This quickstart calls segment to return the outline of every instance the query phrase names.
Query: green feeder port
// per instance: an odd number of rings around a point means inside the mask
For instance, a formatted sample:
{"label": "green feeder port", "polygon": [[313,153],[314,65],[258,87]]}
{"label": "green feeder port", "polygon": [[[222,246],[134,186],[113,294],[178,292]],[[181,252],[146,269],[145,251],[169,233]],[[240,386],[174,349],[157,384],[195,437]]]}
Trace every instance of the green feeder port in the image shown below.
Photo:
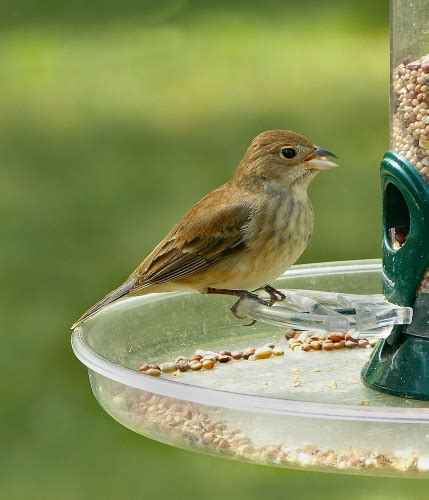
{"label": "green feeder port", "polygon": [[395,325],[389,337],[380,342],[362,371],[362,380],[369,387],[388,394],[414,399],[429,400],[429,166],[429,41],[427,37],[429,25],[429,0],[406,2],[402,0],[392,0],[391,19],[391,140],[392,150],[386,153],[381,163],[381,181],[383,200],[382,282],[385,297],[394,304],[413,307],[413,320],[411,325]]}
{"label": "green feeder port", "polygon": [[[381,178],[383,194],[383,291],[387,299],[395,304],[413,307],[413,321],[411,325],[396,325],[388,339],[381,340],[362,372],[362,380],[371,388],[394,395],[418,399],[429,399],[429,293],[417,293],[426,271],[429,267],[429,185],[409,162],[396,153],[387,152],[381,164]],[[406,238],[401,247],[395,238],[398,233]]]}

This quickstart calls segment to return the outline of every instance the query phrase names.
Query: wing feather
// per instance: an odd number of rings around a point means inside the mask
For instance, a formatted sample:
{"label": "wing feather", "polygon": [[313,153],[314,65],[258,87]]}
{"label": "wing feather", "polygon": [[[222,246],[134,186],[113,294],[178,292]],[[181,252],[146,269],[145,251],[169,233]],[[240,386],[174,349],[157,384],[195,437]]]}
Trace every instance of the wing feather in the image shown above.
{"label": "wing feather", "polygon": [[252,208],[244,204],[232,204],[224,202],[215,206],[208,207],[209,201],[207,197],[199,202],[166,237],[137,269],[135,273],[139,279],[132,292],[150,285],[179,279],[200,272],[218,262],[245,244],[246,232],[246,226],[252,217]]}

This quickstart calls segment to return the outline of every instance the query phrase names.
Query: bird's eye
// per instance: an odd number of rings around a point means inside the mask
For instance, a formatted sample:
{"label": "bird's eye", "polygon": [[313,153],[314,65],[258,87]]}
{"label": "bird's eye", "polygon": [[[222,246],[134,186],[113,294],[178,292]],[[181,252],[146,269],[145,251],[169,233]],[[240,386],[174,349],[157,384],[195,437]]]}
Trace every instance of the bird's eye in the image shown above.
{"label": "bird's eye", "polygon": [[295,149],[291,147],[286,147],[281,149],[281,154],[284,158],[289,159],[291,159],[295,157],[297,153]]}

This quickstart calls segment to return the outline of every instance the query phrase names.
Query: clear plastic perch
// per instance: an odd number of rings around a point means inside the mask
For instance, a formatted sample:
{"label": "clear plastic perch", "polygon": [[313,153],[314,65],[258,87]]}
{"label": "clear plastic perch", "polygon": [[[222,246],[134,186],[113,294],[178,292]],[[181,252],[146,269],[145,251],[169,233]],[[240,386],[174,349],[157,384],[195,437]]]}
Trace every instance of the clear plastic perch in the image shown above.
{"label": "clear plastic perch", "polygon": [[401,307],[387,301],[383,295],[375,294],[361,295],[319,291],[295,290],[281,290],[285,296],[284,300],[275,304],[271,307],[246,298],[240,302],[239,313],[254,320],[278,326],[320,332],[343,332],[351,334],[356,338],[370,337],[386,338],[395,324],[411,324],[413,310],[409,307]]}
{"label": "clear plastic perch", "polygon": [[[139,434],[177,447],[227,458],[280,467],[373,475],[390,475],[429,478],[429,402],[396,397],[373,391],[360,382],[360,372],[372,353],[376,339],[360,340],[359,347],[334,350],[303,350],[289,345],[285,328],[259,322],[248,328],[230,314],[233,298],[192,293],[167,293],[135,297],[119,301],[85,322],[72,333],[72,345],[76,356],[87,366],[92,390],[100,405],[118,422]],[[381,290],[381,261],[353,261],[295,266],[273,284],[280,289],[310,289],[341,293],[341,304],[351,294],[378,294]],[[274,354],[265,359],[231,359],[226,363],[218,362],[210,369],[162,372],[157,377],[138,372],[142,362],[168,366],[199,351],[218,353],[268,345],[275,345]],[[319,291],[307,295],[325,304],[338,305],[336,295],[324,296],[332,300],[323,302]],[[378,295],[381,307],[385,301]]]}

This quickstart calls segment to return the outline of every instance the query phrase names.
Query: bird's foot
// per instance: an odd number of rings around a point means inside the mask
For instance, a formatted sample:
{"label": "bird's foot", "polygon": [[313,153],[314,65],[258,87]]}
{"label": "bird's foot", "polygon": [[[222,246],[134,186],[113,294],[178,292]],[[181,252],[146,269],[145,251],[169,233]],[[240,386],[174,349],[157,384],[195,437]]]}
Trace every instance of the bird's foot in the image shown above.
{"label": "bird's foot", "polygon": [[[235,302],[231,308],[231,311],[234,316],[239,319],[245,319],[245,317],[240,316],[238,313],[238,309],[240,304],[243,299],[248,299],[253,300],[263,305],[270,305],[267,301],[262,299],[255,293],[243,290],[244,291],[239,291],[241,292],[239,296],[240,298]],[[246,326],[251,326],[256,323],[256,320],[254,320],[248,325],[243,325]]]}
{"label": "bird's foot", "polygon": [[[210,294],[217,294],[238,296],[239,298],[233,305],[230,310],[234,317],[241,320],[246,318],[239,315],[238,310],[240,304],[243,299],[248,299],[253,300],[263,305],[270,305],[271,300],[267,301],[259,297],[259,295],[253,292],[250,292],[246,290],[236,290],[222,289],[208,288],[205,293]],[[255,324],[257,320],[252,320],[251,324],[242,325],[245,326],[251,326]]]}
{"label": "bird's foot", "polygon": [[262,287],[258,290],[263,290],[269,295],[270,299],[268,304],[270,307],[276,303],[276,302],[285,300],[286,299],[286,295],[280,291],[271,286],[271,285],[268,284],[263,287]]}

